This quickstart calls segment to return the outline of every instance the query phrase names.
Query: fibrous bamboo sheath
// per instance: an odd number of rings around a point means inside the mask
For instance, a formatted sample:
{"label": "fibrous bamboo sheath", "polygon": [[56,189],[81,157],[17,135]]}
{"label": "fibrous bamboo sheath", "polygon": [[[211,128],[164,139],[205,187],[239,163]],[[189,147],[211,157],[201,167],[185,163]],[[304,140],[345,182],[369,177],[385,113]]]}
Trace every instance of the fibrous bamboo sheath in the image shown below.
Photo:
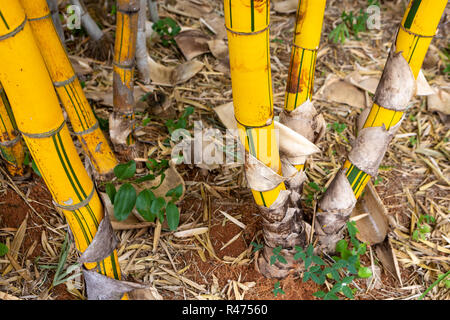
{"label": "fibrous bamboo sheath", "polygon": [[158,7],[157,0],[147,0],[148,6],[148,11],[150,20],[154,23],[158,22],[159,20]]}
{"label": "fibrous bamboo sheath", "polygon": [[[0,0],[0,13],[2,17],[0,21],[0,80],[8,95],[15,117],[17,125],[40,172],[53,198],[54,204],[62,210],[67,220],[78,250],[83,253],[95,249],[90,244],[96,239],[97,244],[102,237],[98,238],[98,234],[102,234],[99,229],[108,229],[108,224],[102,223],[106,220],[103,206],[96,191],[94,184],[85,170],[73,143],[62,113],[53,85],[25,14],[18,0]],[[82,259],[86,269],[94,270],[105,276],[116,279],[121,279],[121,274],[114,243],[106,239],[103,244],[109,249],[97,254],[96,259]]]}
{"label": "fibrous bamboo sheath", "polygon": [[[248,182],[263,218],[263,230],[265,245],[263,252],[258,260],[259,270],[267,277],[283,278],[296,266],[293,257],[295,245],[304,246],[306,239],[306,232],[297,207],[295,203],[299,200],[299,195],[287,190],[284,182],[286,178],[281,176],[282,168],[278,146],[275,136],[273,116],[273,102],[269,42],[269,18],[270,5],[269,1],[242,1],[224,0],[224,10],[228,39],[234,110],[235,117],[238,124],[240,140],[245,147],[246,153],[245,171]],[[288,260],[287,264],[269,264],[273,249],[281,245],[282,253]]]}
{"label": "fibrous bamboo sheath", "polygon": [[117,26],[116,30],[115,49],[113,67],[113,98],[114,110],[110,117],[110,135],[115,149],[119,152],[124,153],[131,157],[133,152],[134,140],[132,136],[132,132],[134,127],[134,98],[133,94],[134,80],[133,81],[136,48],[139,8],[139,0],[117,0],[117,13],[116,22]]}
{"label": "fibrous bamboo sheath", "polygon": [[136,49],[136,62],[137,68],[139,72],[143,79],[144,83],[149,84],[150,82],[150,73],[149,56],[147,48],[146,33],[147,9],[147,0],[140,0],[140,8],[138,22],[138,27]]}
{"label": "fibrous bamboo sheath", "polygon": [[53,25],[49,9],[46,4],[46,0],[20,0],[26,14],[37,43],[61,102],[65,109],[69,117],[74,133],[78,138],[83,148],[97,172],[101,175],[105,175],[111,172],[118,163],[104,135],[84,93],[78,78],[76,75],[64,48],[57,34]]}
{"label": "fibrous bamboo sheath", "polygon": [[23,143],[15,122],[10,105],[3,87],[0,85],[0,152],[7,164],[8,172],[13,176],[21,176],[24,172],[23,164],[24,160],[24,154]]}
{"label": "fibrous bamboo sheath", "polygon": [[415,80],[418,75],[425,56],[448,0],[411,0],[399,28],[395,43],[392,48],[381,79],[374,97],[374,103],[366,118],[345,164],[327,190],[320,202],[316,222],[316,229],[321,245],[325,250],[334,252],[336,243],[341,237],[345,224],[362,192],[372,176],[376,176],[380,165],[390,142],[400,126],[409,103],[415,93],[416,87]]}

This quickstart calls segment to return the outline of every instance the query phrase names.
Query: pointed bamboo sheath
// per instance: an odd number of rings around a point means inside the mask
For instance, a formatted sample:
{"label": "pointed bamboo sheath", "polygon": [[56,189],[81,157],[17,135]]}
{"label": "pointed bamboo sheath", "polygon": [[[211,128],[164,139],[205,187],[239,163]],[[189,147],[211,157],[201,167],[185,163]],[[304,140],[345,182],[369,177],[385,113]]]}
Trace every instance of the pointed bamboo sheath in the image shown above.
{"label": "pointed bamboo sheath", "polygon": [[[444,0],[433,1],[431,0],[412,0],[409,4],[398,31],[396,42],[396,52],[401,52],[411,68],[415,78],[417,78],[423,62],[446,5],[448,1]],[[397,125],[403,117],[404,111],[390,110],[389,106],[381,106],[374,104],[371,109],[367,118],[364,124],[363,128],[385,126],[387,130]],[[351,184],[357,199],[359,198],[368,182],[370,181],[371,176],[355,167],[348,159],[343,166],[347,169],[347,176]]]}
{"label": "pointed bamboo sheath", "polygon": [[415,88],[414,82],[417,77],[430,43],[446,6],[448,0],[411,0],[399,28],[395,43],[388,59],[374,98],[374,103],[341,171],[339,171],[332,183],[323,196],[319,204],[316,227],[321,245],[332,251],[353,208],[371,177],[377,174],[378,168],[392,138],[401,124],[409,99],[413,97]]}
{"label": "pointed bamboo sheath", "polygon": [[306,101],[312,99],[317,52],[320,43],[321,33],[323,23],[326,0],[299,0],[296,18],[295,32],[291,55],[286,91],[284,108],[290,112],[295,109]]}
{"label": "pointed bamboo sheath", "polygon": [[24,152],[22,139],[18,131],[10,105],[3,87],[0,85],[0,153],[7,163],[8,172],[13,176],[22,175],[23,173]]}
{"label": "pointed bamboo sheath", "polygon": [[[228,38],[233,97],[235,115],[238,125],[241,142],[248,152],[276,172],[281,173],[280,159],[275,134],[273,119],[273,100],[271,74],[269,42],[269,17],[270,5],[269,1],[258,1],[250,0],[246,1],[224,0],[224,12]],[[286,189],[283,182],[273,190],[261,192],[252,190],[256,203],[261,206],[269,207],[278,197],[280,190]]]}
{"label": "pointed bamboo sheath", "polygon": [[[104,214],[103,207],[92,181],[85,170],[73,143],[62,113],[53,85],[25,14],[18,0],[0,0],[0,80],[8,95],[17,125],[40,172],[53,198],[55,205],[62,209],[64,213],[74,237],[77,249],[82,252],[86,250],[96,233]],[[104,260],[97,263],[88,263],[84,265],[88,269],[93,269],[111,278],[120,279],[121,275],[116,250]]]}
{"label": "pointed bamboo sheath", "polygon": [[119,152],[126,151],[130,146],[134,145],[134,140],[132,136],[134,117],[134,98],[133,94],[134,84],[134,71],[138,25],[139,5],[139,0],[117,0],[117,13],[116,22],[117,26],[116,30],[115,49],[113,67],[113,97],[114,111],[110,117],[110,135],[115,148]]}
{"label": "pointed bamboo sheath", "polygon": [[78,78],[75,73],[66,52],[56,31],[53,24],[50,11],[45,0],[20,0],[21,4],[25,11],[36,41],[37,43],[61,102],[65,109],[69,117],[74,133],[78,138],[83,148],[97,172],[102,175],[112,172],[117,163],[117,161],[104,135],[84,93]]}

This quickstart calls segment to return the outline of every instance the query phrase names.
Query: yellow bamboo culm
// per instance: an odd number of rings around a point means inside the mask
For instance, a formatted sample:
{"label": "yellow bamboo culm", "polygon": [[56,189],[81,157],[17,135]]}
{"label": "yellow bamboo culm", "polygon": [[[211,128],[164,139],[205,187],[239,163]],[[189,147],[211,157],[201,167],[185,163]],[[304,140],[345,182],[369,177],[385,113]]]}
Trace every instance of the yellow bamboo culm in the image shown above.
{"label": "yellow bamboo culm", "polygon": [[[411,68],[415,78],[417,78],[427,51],[438,26],[441,17],[447,4],[447,0],[411,0],[408,6],[399,28],[396,40],[396,52],[401,52]],[[402,119],[404,112],[391,110],[373,103],[373,105],[363,127],[379,127],[383,125],[388,129],[396,125]],[[351,184],[357,199],[359,198],[371,177],[366,173],[359,170],[348,159],[343,166],[347,169],[347,176]]]}
{"label": "yellow bamboo culm", "polygon": [[[299,0],[297,9],[293,43],[292,47],[284,104],[284,109],[291,112],[308,100],[312,100],[317,53],[320,42],[326,4],[326,0]],[[295,166],[299,171],[304,169],[305,164],[300,164]]]}
{"label": "yellow bamboo culm", "polygon": [[318,47],[319,47],[326,3],[326,0],[300,0],[297,8],[295,31],[287,82],[284,108],[290,112],[295,109],[306,101],[311,100],[314,86],[314,77]]}
{"label": "yellow bamboo culm", "polygon": [[112,151],[86,98],[79,80],[75,73],[70,61],[54,26],[50,11],[45,0],[20,0],[26,14],[35,38],[52,80],[60,100],[67,113],[73,129],[74,133],[78,138],[84,150],[97,172],[101,175],[105,175],[112,172],[117,163],[116,158]]}
{"label": "yellow bamboo culm", "polygon": [[[269,41],[270,0],[259,1],[249,0],[245,1],[225,0],[224,5],[225,22],[227,30],[231,73],[234,111],[238,126],[240,139],[246,150],[277,173],[281,174],[281,167],[278,146],[276,140],[273,119],[273,98],[271,74]],[[256,203],[261,206],[269,207],[278,197],[280,190],[286,189],[284,183],[272,190],[264,192],[252,190]]]}
{"label": "yellow bamboo culm", "polygon": [[0,83],[0,153],[6,162],[8,172],[13,176],[21,176],[24,172],[23,161],[24,163],[24,146],[20,135],[17,129],[10,105],[3,87]]}
{"label": "yellow bamboo culm", "polygon": [[[110,135],[115,149],[120,153],[129,151],[133,152],[132,147],[135,143],[131,134],[134,128],[133,123],[135,117],[134,112],[134,99],[133,95],[134,83],[134,71],[136,47],[138,24],[139,4],[139,0],[117,0],[116,30],[115,47],[113,66],[113,97],[114,111],[110,118]],[[123,132],[127,133],[124,138]]]}
{"label": "yellow bamboo culm", "polygon": [[[99,224],[103,218],[104,211],[93,182],[88,175],[77,152],[64,119],[54,87],[36,43],[29,23],[19,0],[0,0],[0,80],[8,95],[18,128],[21,133],[50,193],[56,206],[62,210],[67,220],[75,240],[76,247],[80,252],[84,252],[96,234]],[[121,279],[121,274],[116,249],[112,254],[101,262],[84,264],[87,269],[93,269],[106,276],[117,279]]]}

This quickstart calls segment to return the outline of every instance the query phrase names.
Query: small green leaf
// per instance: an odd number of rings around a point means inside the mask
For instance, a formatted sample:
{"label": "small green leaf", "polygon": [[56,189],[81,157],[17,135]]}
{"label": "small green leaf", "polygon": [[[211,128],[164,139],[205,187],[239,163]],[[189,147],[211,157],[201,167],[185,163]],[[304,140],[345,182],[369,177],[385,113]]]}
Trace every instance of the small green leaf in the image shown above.
{"label": "small green leaf", "polygon": [[341,254],[346,248],[347,250],[348,244],[345,239],[341,239],[341,241],[340,239],[336,245],[336,252],[340,252]]}
{"label": "small green leaf", "polygon": [[272,265],[276,262],[277,258],[277,256],[276,255],[272,255],[270,258],[270,265]]}
{"label": "small green leaf", "polygon": [[309,244],[308,248],[307,249],[307,254],[308,256],[312,256],[314,251],[314,249],[312,245],[313,244]]}
{"label": "small green leaf", "polygon": [[136,163],[133,159],[127,163],[117,165],[114,169],[114,173],[118,179],[123,180],[133,177],[136,171]]}
{"label": "small green leaf", "polygon": [[366,267],[363,267],[359,268],[358,272],[358,276],[361,278],[368,278],[372,276],[372,272],[370,268]]}
{"label": "small green leaf", "polygon": [[354,298],[352,290],[347,286],[344,286],[342,289],[342,291],[347,298],[352,299]]}
{"label": "small green leaf", "polygon": [[116,194],[116,190],[114,185],[111,183],[107,183],[105,187],[106,191],[107,194],[110,199],[112,204],[114,204],[114,199]]}
{"label": "small green leaf", "polygon": [[131,212],[134,207],[136,200],[136,191],[131,184],[127,183],[120,187],[116,195],[115,194],[114,215],[118,221],[122,221],[126,219]]}
{"label": "small green leaf", "polygon": [[160,197],[159,197],[152,201],[151,207],[150,205],[150,210],[152,214],[159,215],[161,210],[163,209],[166,203],[164,198]]}
{"label": "small green leaf", "polygon": [[254,247],[253,252],[254,253],[258,251],[263,248],[263,244],[260,244],[255,242],[251,242],[251,245]]}
{"label": "small green leaf", "polygon": [[320,266],[316,266],[318,265],[312,267],[308,270],[311,272],[317,272],[321,271],[321,270]]}
{"label": "small green leaf", "polygon": [[305,259],[305,269],[308,269],[312,262],[312,258],[310,257],[309,257]]}
{"label": "small green leaf", "polygon": [[318,298],[323,298],[325,296],[325,292],[323,291],[318,291],[314,293],[313,292],[313,296],[314,296]]}
{"label": "small green leaf", "polygon": [[325,263],[320,257],[316,256],[312,256],[312,260],[315,264],[320,265],[325,265]]}
{"label": "small green leaf", "polygon": [[155,176],[153,174],[149,174],[145,176],[139,178],[134,181],[136,183],[141,183],[146,181],[150,181],[155,179]]}
{"label": "small green leaf", "polygon": [[168,191],[166,194],[167,197],[171,197],[177,200],[181,197],[183,190],[183,185],[181,184],[176,187]]}
{"label": "small green leaf", "polygon": [[297,252],[294,256],[294,260],[297,260],[301,258],[303,260],[307,259],[306,258],[306,256],[304,252]]}
{"label": "small green leaf", "polygon": [[156,219],[156,214],[152,213],[150,209],[152,203],[155,198],[155,196],[152,191],[148,190],[149,189],[144,189],[144,190],[140,192],[137,198],[136,203],[136,209],[139,213],[146,221],[152,222]]}
{"label": "small green leaf", "polygon": [[282,246],[277,246],[277,247],[273,249],[274,256],[275,255],[279,255],[282,249]]}
{"label": "small green leaf", "polygon": [[303,282],[307,282],[311,277],[312,273],[310,272],[304,272]]}
{"label": "small green leaf", "polygon": [[169,202],[166,207],[166,212],[167,220],[169,227],[171,231],[175,231],[177,228],[179,224],[180,217],[180,213],[178,207],[174,204],[171,202]]}
{"label": "small green leaf", "polygon": [[339,300],[339,299],[336,295],[336,294],[330,291],[331,292],[329,292],[325,295],[323,299],[326,300]]}
{"label": "small green leaf", "polygon": [[2,257],[6,255],[8,253],[9,249],[5,244],[1,243],[0,244],[0,257]]}
{"label": "small green leaf", "polygon": [[278,255],[277,258],[280,263],[287,264],[287,260],[281,255]]}

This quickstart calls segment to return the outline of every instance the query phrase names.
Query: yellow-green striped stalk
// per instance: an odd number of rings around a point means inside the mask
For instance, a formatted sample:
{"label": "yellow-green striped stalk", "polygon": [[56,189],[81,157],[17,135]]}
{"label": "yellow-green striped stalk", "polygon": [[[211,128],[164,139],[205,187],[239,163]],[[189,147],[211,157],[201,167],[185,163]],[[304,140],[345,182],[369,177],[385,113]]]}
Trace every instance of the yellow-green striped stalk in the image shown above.
{"label": "yellow-green striped stalk", "polygon": [[438,24],[447,4],[447,0],[411,0],[398,30],[397,36],[384,69],[383,74],[374,97],[374,103],[367,115],[363,125],[343,167],[337,175],[319,203],[319,211],[317,215],[316,231],[322,246],[329,251],[333,251],[336,243],[340,238],[346,222],[357,200],[372,177],[377,175],[378,169],[392,138],[400,126],[409,103],[415,93],[415,81],[418,75],[428,48],[436,31]]}

